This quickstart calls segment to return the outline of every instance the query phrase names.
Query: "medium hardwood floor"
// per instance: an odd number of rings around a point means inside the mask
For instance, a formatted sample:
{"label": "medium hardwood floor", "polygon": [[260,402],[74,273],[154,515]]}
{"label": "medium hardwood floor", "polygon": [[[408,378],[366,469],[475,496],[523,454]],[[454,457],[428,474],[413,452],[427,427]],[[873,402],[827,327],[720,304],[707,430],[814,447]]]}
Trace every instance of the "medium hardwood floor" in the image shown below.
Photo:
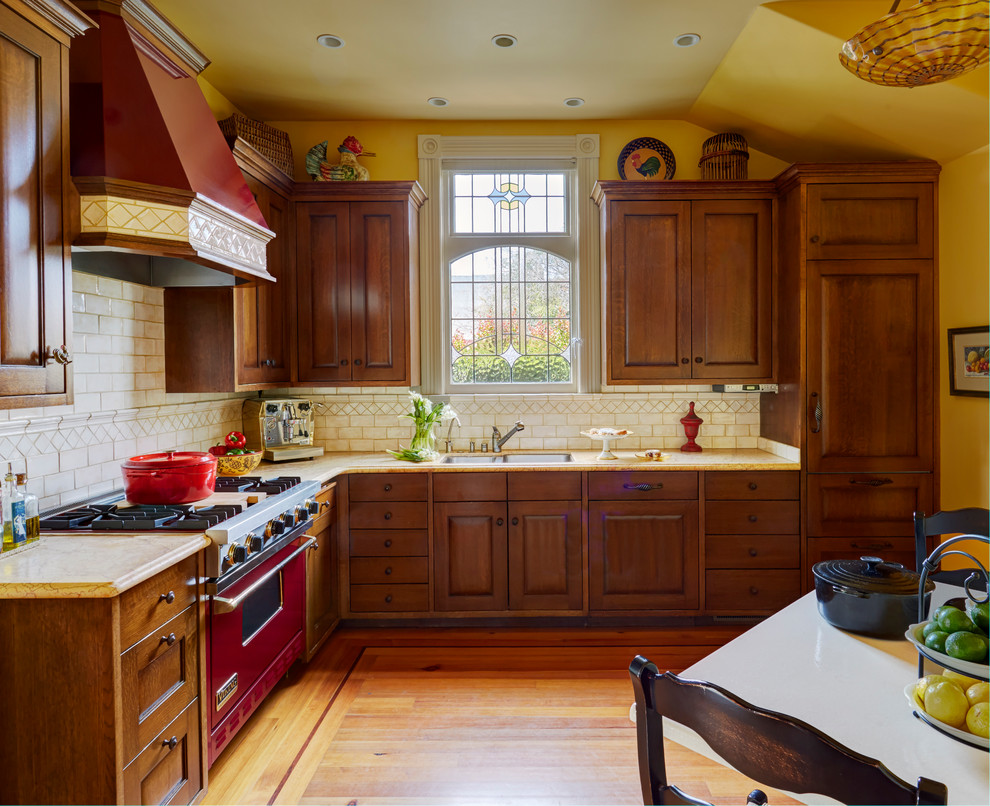
{"label": "medium hardwood floor", "polygon": [[[680,671],[742,632],[743,627],[612,629],[406,628],[338,630],[308,666],[296,664],[210,770],[205,804],[606,804],[641,804],[634,726],[628,716],[633,694],[627,668],[635,654],[643,654],[664,669]],[[719,803],[743,803],[754,784],[743,776],[668,742],[670,778],[690,794]],[[774,805],[796,802],[767,789]]]}

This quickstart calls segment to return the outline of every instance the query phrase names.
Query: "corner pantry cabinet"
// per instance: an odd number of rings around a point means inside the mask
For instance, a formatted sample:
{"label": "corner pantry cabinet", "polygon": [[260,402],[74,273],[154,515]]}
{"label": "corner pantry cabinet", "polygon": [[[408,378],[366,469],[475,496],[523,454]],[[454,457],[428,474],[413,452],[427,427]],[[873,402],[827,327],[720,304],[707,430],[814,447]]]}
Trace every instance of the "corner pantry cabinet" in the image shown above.
{"label": "corner pantry cabinet", "polygon": [[593,196],[602,209],[604,234],[605,342],[608,384],[648,384],[689,380],[758,382],[773,379],[773,184],[768,182],[608,182],[599,182]]}
{"label": "corner pantry cabinet", "polygon": [[71,188],[68,171],[68,49],[71,38],[92,27],[92,21],[70,3],[59,0],[1,0],[0,5],[0,165],[0,199],[3,205],[0,239],[0,409],[71,403],[70,355],[62,347],[71,347],[71,274],[68,248],[70,221],[66,200]]}
{"label": "corner pantry cabinet", "polygon": [[296,230],[296,301],[298,365],[295,381],[304,385],[416,385],[419,381],[418,209],[426,198],[416,182],[336,182],[297,184],[294,195]]}

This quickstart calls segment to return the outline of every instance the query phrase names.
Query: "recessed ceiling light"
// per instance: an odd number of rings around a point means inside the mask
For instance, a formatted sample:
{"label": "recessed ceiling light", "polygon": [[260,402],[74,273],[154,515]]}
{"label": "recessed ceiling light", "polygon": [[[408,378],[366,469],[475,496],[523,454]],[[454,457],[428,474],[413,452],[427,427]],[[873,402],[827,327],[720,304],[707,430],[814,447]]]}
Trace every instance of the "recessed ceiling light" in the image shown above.
{"label": "recessed ceiling light", "polygon": [[684,33],[674,38],[673,43],[675,46],[683,48],[690,47],[698,43],[701,39],[700,35],[693,33]]}
{"label": "recessed ceiling light", "polygon": [[500,34],[493,37],[491,41],[493,45],[499,48],[510,48],[515,46],[518,41],[515,36],[508,34]]}
{"label": "recessed ceiling light", "polygon": [[345,44],[344,40],[338,36],[330,34],[324,34],[317,37],[317,42],[323,46],[332,49],[342,48]]}
{"label": "recessed ceiling light", "polygon": [[450,104],[447,99],[440,97],[432,97],[427,99],[427,103],[433,106],[438,107],[445,107]]}
{"label": "recessed ceiling light", "polygon": [[584,105],[585,103],[584,99],[576,97],[571,97],[564,100],[564,105],[568,107],[579,107]]}

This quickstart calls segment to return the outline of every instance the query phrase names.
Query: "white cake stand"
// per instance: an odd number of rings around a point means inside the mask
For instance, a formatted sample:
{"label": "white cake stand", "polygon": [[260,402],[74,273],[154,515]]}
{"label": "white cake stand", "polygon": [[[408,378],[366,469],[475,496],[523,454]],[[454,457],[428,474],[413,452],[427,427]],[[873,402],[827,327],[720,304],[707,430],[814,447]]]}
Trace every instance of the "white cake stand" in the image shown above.
{"label": "white cake stand", "polygon": [[599,460],[613,460],[619,458],[611,451],[612,443],[631,435],[634,432],[628,431],[624,434],[602,434],[582,431],[581,434],[593,440],[599,441],[603,442],[601,454],[596,458]]}

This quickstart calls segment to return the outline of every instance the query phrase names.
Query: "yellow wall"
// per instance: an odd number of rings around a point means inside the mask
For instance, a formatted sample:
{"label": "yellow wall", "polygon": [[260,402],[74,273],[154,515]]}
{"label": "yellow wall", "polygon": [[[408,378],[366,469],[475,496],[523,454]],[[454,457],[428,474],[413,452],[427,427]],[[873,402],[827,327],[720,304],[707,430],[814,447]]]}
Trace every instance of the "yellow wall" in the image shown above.
{"label": "yellow wall", "polygon": [[[652,137],[665,142],[674,154],[676,165],[675,180],[701,179],[698,163],[704,141],[714,133],[690,123],[674,120],[589,120],[577,122],[563,121],[457,121],[411,120],[393,121],[371,120],[367,121],[271,121],[270,125],[289,133],[296,168],[295,179],[306,180],[305,157],[310,148],[324,140],[328,142],[329,163],[337,163],[336,148],[349,134],[355,136],[366,151],[376,153],[376,157],[362,157],[358,160],[369,170],[372,180],[408,180],[418,178],[417,134],[435,134],[453,136],[567,135],[595,132],[600,135],[600,179],[618,179],[617,157],[627,142],[640,137]],[[770,179],[785,168],[787,163],[749,148],[748,179]]]}
{"label": "yellow wall", "polygon": [[[988,178],[989,146],[944,165],[940,178],[939,233],[940,244],[939,323],[936,344],[940,358],[941,509],[990,505],[990,431],[988,398],[949,395],[947,329],[988,325],[990,297],[988,227],[990,219],[990,185]],[[987,562],[987,550],[983,546],[983,559]]]}

